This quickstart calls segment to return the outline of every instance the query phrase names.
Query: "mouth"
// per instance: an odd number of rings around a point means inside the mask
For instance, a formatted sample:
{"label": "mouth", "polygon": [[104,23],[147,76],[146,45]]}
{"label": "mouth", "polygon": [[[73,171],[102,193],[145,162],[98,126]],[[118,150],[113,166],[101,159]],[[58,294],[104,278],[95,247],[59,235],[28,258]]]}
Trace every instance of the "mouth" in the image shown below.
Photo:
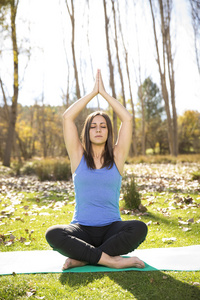
{"label": "mouth", "polygon": [[97,136],[94,137],[96,138],[103,137],[101,135],[97,135]]}

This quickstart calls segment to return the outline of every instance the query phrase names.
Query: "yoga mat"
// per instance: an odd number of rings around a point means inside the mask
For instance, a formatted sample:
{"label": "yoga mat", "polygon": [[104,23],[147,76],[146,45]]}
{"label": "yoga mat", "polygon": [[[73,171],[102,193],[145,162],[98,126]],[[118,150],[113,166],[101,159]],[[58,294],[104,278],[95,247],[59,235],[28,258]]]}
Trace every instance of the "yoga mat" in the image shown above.
{"label": "yoga mat", "polygon": [[[125,256],[137,256],[145,262],[145,268],[143,269],[132,268],[120,269],[113,269],[98,265],[97,266],[87,265],[82,267],[72,268],[63,272],[106,272],[129,271],[148,271],[163,270],[186,271],[196,271],[200,270],[200,245],[196,245],[187,247],[163,248],[137,249]],[[24,251],[4,252],[0,252],[0,275],[37,273],[62,273],[62,266],[66,258],[57,252],[52,250],[36,250],[34,251]]]}

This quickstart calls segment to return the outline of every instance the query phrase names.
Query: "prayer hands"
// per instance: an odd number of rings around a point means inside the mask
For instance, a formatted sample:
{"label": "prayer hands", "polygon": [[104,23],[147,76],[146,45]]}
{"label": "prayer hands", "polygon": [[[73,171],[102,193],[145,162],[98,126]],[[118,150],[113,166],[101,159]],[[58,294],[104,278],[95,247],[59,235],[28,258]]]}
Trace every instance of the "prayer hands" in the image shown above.
{"label": "prayer hands", "polygon": [[102,78],[100,69],[97,70],[97,71],[95,83],[93,90],[93,91],[95,94],[96,96],[98,93],[102,95],[105,91],[105,90]]}

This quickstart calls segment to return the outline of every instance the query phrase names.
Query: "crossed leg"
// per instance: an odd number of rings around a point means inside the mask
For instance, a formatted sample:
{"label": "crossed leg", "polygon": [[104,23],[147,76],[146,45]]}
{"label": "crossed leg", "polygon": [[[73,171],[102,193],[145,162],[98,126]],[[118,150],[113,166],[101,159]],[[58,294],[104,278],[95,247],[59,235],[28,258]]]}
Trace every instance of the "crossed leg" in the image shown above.
{"label": "crossed leg", "polygon": [[[130,257],[126,258],[119,256],[112,257],[103,252],[101,257],[98,263],[99,265],[103,265],[112,268],[120,269],[133,267],[138,268],[144,268],[145,266],[144,262],[137,257]],[[86,262],[84,262],[76,260],[71,258],[67,258],[63,266],[62,270],[64,270],[75,267],[79,267],[89,264]]]}
{"label": "crossed leg", "polygon": [[[146,225],[142,222],[138,221],[127,221],[125,222],[116,222],[110,226],[104,238],[104,242],[97,248],[102,250],[101,256],[97,263],[97,264],[102,265],[113,268],[126,268],[131,267],[142,268],[146,267],[143,261],[136,257],[121,257],[120,255],[130,252],[137,248],[141,242],[143,242],[145,238],[147,233],[147,229]],[[81,266],[88,264],[87,262],[74,259],[70,258],[67,258],[63,266],[63,270],[70,268]]]}

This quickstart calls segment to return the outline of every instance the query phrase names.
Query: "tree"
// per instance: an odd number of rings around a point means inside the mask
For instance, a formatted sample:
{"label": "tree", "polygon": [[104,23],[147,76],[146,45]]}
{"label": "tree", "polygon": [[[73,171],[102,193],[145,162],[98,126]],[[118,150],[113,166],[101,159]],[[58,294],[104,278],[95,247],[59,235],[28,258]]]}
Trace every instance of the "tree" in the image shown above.
{"label": "tree", "polygon": [[[109,19],[107,15],[107,7],[106,0],[103,0],[104,11],[105,25],[106,42],[107,48],[108,58],[110,77],[110,86],[112,91],[112,95],[115,99],[116,97],[115,87],[114,76],[114,66],[113,66],[111,53],[109,37]],[[118,140],[117,139],[117,116],[115,112],[113,110],[113,125],[114,137],[114,141]]]}
{"label": "tree", "polygon": [[200,75],[200,1],[198,0],[190,0],[191,10],[192,23],[193,27],[194,35],[194,42],[196,58],[199,75]]}
{"label": "tree", "polygon": [[78,73],[77,65],[76,61],[75,48],[75,19],[74,4],[74,0],[71,0],[71,12],[70,10],[69,3],[68,5],[68,0],[65,0],[68,12],[70,17],[72,29],[72,36],[71,45],[73,61],[74,69],[74,75],[76,82],[76,95],[78,99],[81,98],[80,89]]}
{"label": "tree", "polygon": [[178,119],[179,137],[179,152],[182,153],[187,153],[194,152],[199,153],[200,151],[200,113],[196,111],[187,110],[181,117],[180,115]]}
{"label": "tree", "polygon": [[12,148],[13,146],[15,129],[17,114],[17,107],[18,97],[19,87],[19,83],[18,68],[19,70],[18,61],[18,47],[17,42],[16,23],[16,19],[17,11],[19,0],[12,0],[8,1],[3,1],[2,0],[3,4],[1,4],[1,9],[5,7],[6,6],[8,6],[10,10],[10,17],[11,37],[12,41],[13,63],[13,68],[14,66],[13,75],[13,92],[11,109],[9,115],[9,123],[5,149],[4,154],[3,165],[6,166],[10,166],[10,161]]}
{"label": "tree", "polygon": [[[123,102],[124,107],[126,107],[126,102],[125,93],[124,82],[122,73],[122,69],[119,54],[119,48],[117,26],[116,16],[115,5],[114,0],[111,0],[112,4],[113,19],[114,23],[114,27],[115,37],[114,39],[116,51],[117,62],[119,75],[120,77],[121,87]],[[120,16],[119,14],[118,19]]]}
{"label": "tree", "polygon": [[45,105],[41,100],[41,106],[36,103],[32,106],[22,106],[18,104],[18,115],[16,125],[16,132],[17,144],[21,152],[22,157],[26,160],[34,156],[45,157],[51,156],[52,157],[63,155],[61,156],[66,156],[66,148],[64,143],[62,127],[62,118],[61,118],[64,108],[65,107],[59,106],[53,106]]}
{"label": "tree", "polygon": [[122,31],[122,26],[120,18],[120,14],[119,3],[117,0],[117,6],[119,25],[119,31],[121,36],[124,53],[124,58],[126,67],[126,71],[128,80],[129,91],[130,95],[130,99],[132,111],[133,120],[132,122],[133,126],[132,131],[132,142],[130,151],[130,155],[133,155],[137,156],[137,145],[136,128],[135,109],[133,99],[132,88],[130,76],[129,65],[128,53],[127,48],[125,44],[124,37],[124,35]]}
{"label": "tree", "polygon": [[16,124],[16,130],[15,132],[17,141],[16,142],[19,148],[21,156],[26,160],[32,158],[32,157],[35,153],[35,144],[36,140],[38,137],[38,133],[36,132],[36,128],[34,128],[34,108],[33,106],[29,107],[25,106],[25,108],[18,104],[18,112]]}
{"label": "tree", "polygon": [[[175,87],[174,64],[174,58],[172,54],[171,28],[171,18],[172,4],[172,0],[158,0],[160,14],[161,24],[162,46],[162,53],[159,49],[155,20],[155,16],[152,3],[152,0],[149,0],[152,18],[154,35],[157,57],[156,61],[158,65],[161,83],[162,91],[163,98],[165,102],[165,108],[167,116],[168,132],[168,137],[170,153],[175,156],[179,155],[178,154],[178,136],[177,119],[177,115],[175,101]],[[171,111],[170,109],[170,98],[171,99]],[[169,83],[169,89],[167,83],[167,79]],[[172,115],[171,113],[172,109]]]}
{"label": "tree", "polygon": [[[162,97],[160,91],[158,87],[152,80],[150,77],[147,77],[141,86],[139,86],[138,91],[138,96],[140,103],[140,108],[139,113],[144,121],[144,127],[142,124],[142,132],[141,141],[143,141],[143,137],[145,140],[145,145],[153,149],[155,149],[156,144],[161,142],[160,137],[160,130],[163,120],[163,116],[164,108],[162,104]],[[141,102],[141,93],[143,98]],[[145,154],[146,152],[146,147],[145,149]],[[144,129],[145,127],[145,131],[144,133]],[[143,120],[142,123],[143,124]]]}
{"label": "tree", "polygon": [[[142,155],[146,155],[146,141],[145,126],[146,122],[145,121],[145,111],[144,96],[144,92],[141,84],[138,89],[138,96],[141,103],[141,120],[142,126],[140,127],[142,127],[141,142],[142,148],[141,146],[142,150]],[[141,79],[140,77],[140,81],[141,83]]]}

